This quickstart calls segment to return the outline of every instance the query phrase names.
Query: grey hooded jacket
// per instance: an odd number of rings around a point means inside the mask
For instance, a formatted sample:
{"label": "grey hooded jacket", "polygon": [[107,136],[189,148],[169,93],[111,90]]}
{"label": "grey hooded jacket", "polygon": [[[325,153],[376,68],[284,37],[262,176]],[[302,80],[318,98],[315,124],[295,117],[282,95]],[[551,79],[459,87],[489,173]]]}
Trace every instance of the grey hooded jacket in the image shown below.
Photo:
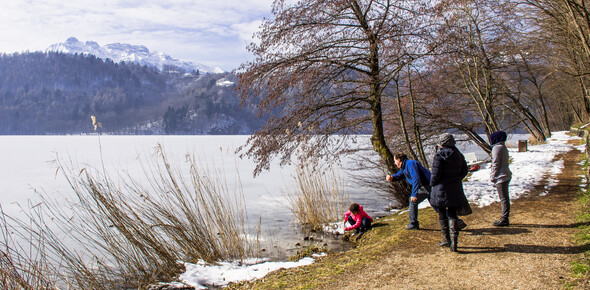
{"label": "grey hooded jacket", "polygon": [[492,151],[491,158],[492,156],[490,178],[493,183],[497,184],[505,182],[510,181],[512,174],[509,168],[509,155],[507,147],[505,146],[505,142],[498,142],[492,146]]}

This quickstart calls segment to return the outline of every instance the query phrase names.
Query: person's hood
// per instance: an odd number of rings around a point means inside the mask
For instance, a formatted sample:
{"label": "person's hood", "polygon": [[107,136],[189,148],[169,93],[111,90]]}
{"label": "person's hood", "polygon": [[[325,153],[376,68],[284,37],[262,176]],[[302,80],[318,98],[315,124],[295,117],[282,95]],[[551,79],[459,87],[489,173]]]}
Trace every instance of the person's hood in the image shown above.
{"label": "person's hood", "polygon": [[444,147],[450,147],[455,146],[456,142],[452,134],[448,133],[444,133],[440,135],[438,141],[438,145]]}
{"label": "person's hood", "polygon": [[436,153],[440,156],[445,160],[446,160],[451,157],[454,153],[455,152],[454,148],[456,148],[453,146],[451,147],[444,147],[440,148],[438,152]]}
{"label": "person's hood", "polygon": [[492,146],[501,142],[505,142],[507,140],[507,136],[506,132],[502,131],[496,131],[498,132],[493,132],[490,136],[490,145]]}

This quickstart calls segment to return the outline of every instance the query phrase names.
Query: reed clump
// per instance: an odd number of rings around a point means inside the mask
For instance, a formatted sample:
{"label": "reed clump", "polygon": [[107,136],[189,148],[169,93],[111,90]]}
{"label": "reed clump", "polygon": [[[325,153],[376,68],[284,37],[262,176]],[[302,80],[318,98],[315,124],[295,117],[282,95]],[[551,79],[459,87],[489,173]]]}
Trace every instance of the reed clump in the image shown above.
{"label": "reed clump", "polygon": [[[51,275],[46,274],[56,271],[43,252],[36,251],[35,249],[42,249],[46,246],[43,240],[35,240],[28,236],[20,236],[24,233],[19,230],[23,225],[18,221],[14,220],[6,215],[0,204],[0,234],[2,238],[0,241],[0,289],[49,289],[56,282]],[[29,244],[22,243],[21,240],[29,240]]]}
{"label": "reed clump", "polygon": [[326,170],[318,170],[310,164],[305,164],[296,167],[295,180],[297,186],[287,194],[291,212],[295,215],[298,222],[306,228],[314,231],[321,230],[327,225],[341,220],[345,209],[349,202],[349,197],[338,174],[336,169],[332,167]]}
{"label": "reed clump", "polygon": [[[31,287],[38,288],[112,289],[131,288],[143,289],[156,282],[173,281],[176,276],[184,271],[184,262],[195,262],[202,260],[209,262],[236,260],[252,257],[259,245],[256,241],[248,238],[244,200],[240,187],[230,188],[219,170],[212,170],[206,166],[199,166],[195,157],[187,154],[188,173],[172,165],[161,145],[157,145],[153,160],[142,164],[144,176],[141,181],[135,179],[129,174],[121,174],[116,180],[106,175],[106,171],[91,168],[75,169],[73,165],[67,166],[58,158],[55,162],[75,194],[68,202],[51,200],[47,194],[40,194],[44,202],[28,215],[30,221],[27,225],[21,222],[20,232],[42,242],[43,246],[31,245],[35,252],[44,254],[55,268],[46,268],[40,273],[31,273],[31,277],[56,277],[45,287]],[[4,285],[20,282],[18,276],[11,277],[9,264],[2,261],[0,277],[9,280]],[[14,250],[5,255],[11,262],[19,259]],[[31,280],[33,285],[45,282]],[[29,273],[20,269],[17,273]]]}

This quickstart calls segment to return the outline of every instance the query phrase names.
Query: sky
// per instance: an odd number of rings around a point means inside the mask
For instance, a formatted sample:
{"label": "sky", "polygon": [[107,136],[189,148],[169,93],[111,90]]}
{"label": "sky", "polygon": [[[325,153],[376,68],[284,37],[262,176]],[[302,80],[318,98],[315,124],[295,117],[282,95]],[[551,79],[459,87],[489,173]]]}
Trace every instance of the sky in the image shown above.
{"label": "sky", "polygon": [[0,52],[7,53],[30,51],[43,51],[53,44],[66,41],[69,37],[75,37],[82,42],[94,41],[102,46],[112,43],[126,43],[136,45],[144,45],[151,51],[159,51],[178,59],[191,61],[213,67],[217,66],[227,71],[231,71],[243,63],[254,59],[247,51],[246,46],[253,41],[252,35],[259,27],[263,19],[271,18],[271,7],[273,0],[80,0],[72,1],[50,0],[13,0],[0,2]]}
{"label": "sky", "polygon": [[[573,145],[567,144],[568,140],[580,138],[570,136],[565,132],[554,132],[546,144],[529,146],[527,152],[518,152],[515,145],[520,141],[514,139],[507,141],[507,145],[511,159],[510,168],[513,174],[509,186],[511,200],[519,198],[525,194],[542,181],[544,176],[548,176],[548,182],[542,195],[546,194],[549,189],[557,185],[557,176],[564,168],[563,160],[554,163],[553,158],[557,155],[574,149]],[[264,261],[260,262],[253,259],[249,262],[242,263],[234,262],[222,262],[217,265],[208,265],[202,262],[197,264],[185,263],[186,271],[178,278],[185,284],[200,289],[208,289],[207,286],[223,286],[233,282],[258,279],[277,269],[304,266],[313,263],[319,256],[315,256],[302,259],[295,262],[272,262]],[[464,190],[472,207],[483,206],[499,201],[495,187],[491,183],[489,178],[490,168],[484,164],[480,170],[473,172],[464,183]],[[338,223],[328,227],[336,233],[343,233],[343,223]],[[407,210],[398,212],[392,217],[407,219]],[[428,201],[420,203],[420,208],[429,207]],[[584,144],[575,148],[584,152]]]}

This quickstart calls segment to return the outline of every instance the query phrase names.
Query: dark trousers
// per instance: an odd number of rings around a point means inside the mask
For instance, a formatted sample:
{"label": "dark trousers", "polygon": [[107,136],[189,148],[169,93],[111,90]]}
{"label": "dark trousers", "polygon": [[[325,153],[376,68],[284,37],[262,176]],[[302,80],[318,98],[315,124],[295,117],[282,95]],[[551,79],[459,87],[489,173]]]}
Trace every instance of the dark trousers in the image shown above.
{"label": "dark trousers", "polygon": [[501,211],[501,216],[500,220],[503,221],[507,221],[509,220],[510,210],[510,204],[509,193],[508,189],[509,181],[508,181],[496,184],[496,188],[500,199],[502,212]]}
{"label": "dark trousers", "polygon": [[[371,227],[371,220],[366,217],[363,217],[361,224],[356,230],[357,233],[362,232],[364,232],[370,229]],[[348,218],[348,223],[352,225],[356,224],[356,222],[350,215]]]}
{"label": "dark trousers", "polygon": [[447,220],[452,219],[459,220],[458,216],[457,211],[458,213],[458,207],[433,207],[438,214],[439,216],[439,220]]}
{"label": "dark trousers", "polygon": [[415,227],[419,227],[418,216],[418,205],[422,202],[429,197],[429,193],[424,187],[420,187],[416,195],[417,200],[414,202],[411,201],[411,196],[409,199],[409,225]]}

